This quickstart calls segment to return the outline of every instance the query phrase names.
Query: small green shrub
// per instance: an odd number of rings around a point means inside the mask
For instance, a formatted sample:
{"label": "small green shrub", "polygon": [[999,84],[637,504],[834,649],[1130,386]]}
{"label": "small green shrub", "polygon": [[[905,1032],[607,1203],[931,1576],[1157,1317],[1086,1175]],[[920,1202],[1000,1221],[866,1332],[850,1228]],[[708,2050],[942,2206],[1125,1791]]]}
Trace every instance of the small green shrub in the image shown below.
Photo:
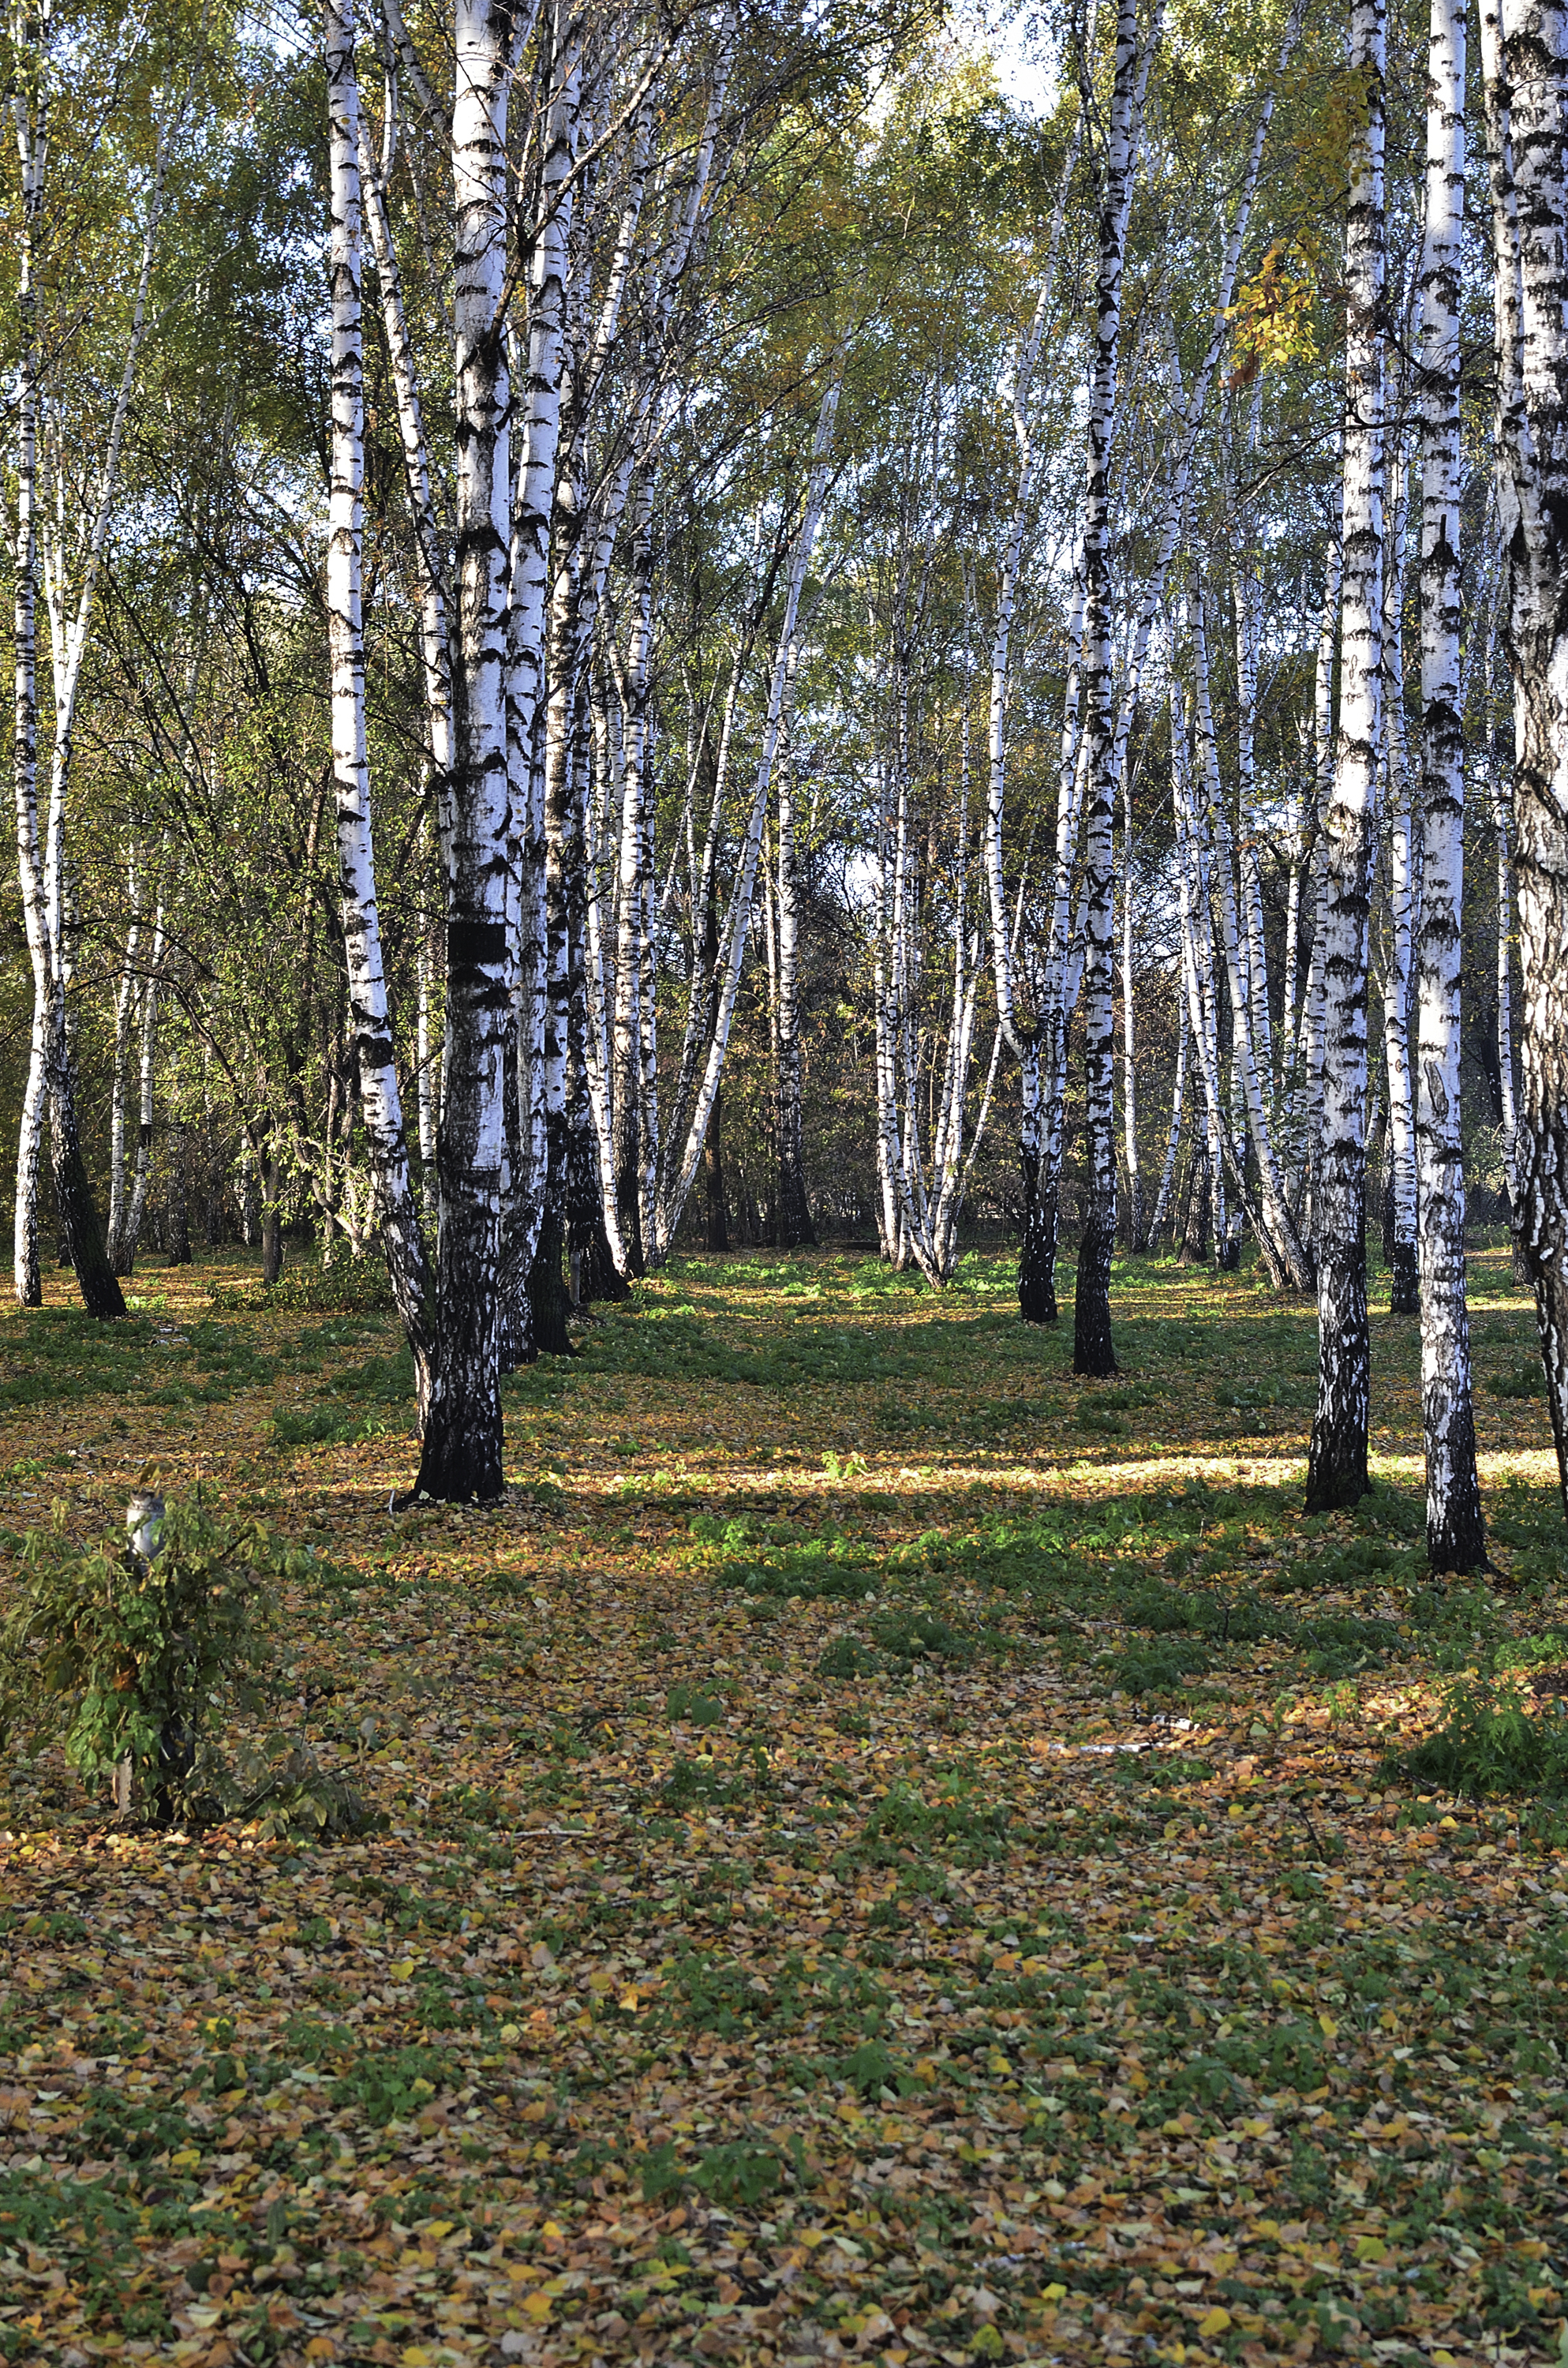
{"label": "small green shrub", "polygon": [[964,1667],[974,1658],[974,1641],[932,1611],[908,1612],[900,1611],[872,1619],[871,1629],[875,1642],[891,1661],[909,1667],[920,1659],[938,1659]]}
{"label": "small green shrub", "polygon": [[1568,1798],[1568,1706],[1558,1700],[1545,1714],[1530,1713],[1523,1689],[1512,1679],[1461,1678],[1449,1689],[1439,1725],[1418,1745],[1385,1763],[1387,1773],[1478,1800],[1491,1793],[1532,1795],[1554,1801]]}
{"label": "small green shrub", "polygon": [[1134,1696],[1176,1691],[1185,1678],[1207,1674],[1213,1666],[1210,1652],[1201,1643],[1168,1636],[1146,1643],[1135,1642],[1118,1654],[1104,1656],[1100,1664],[1114,1686]]}
{"label": "small green shrub", "polygon": [[1545,1393],[1543,1370],[1538,1359],[1533,1359],[1506,1372],[1487,1375],[1484,1384],[1489,1395],[1510,1400],[1522,1400],[1543,1397]]}
{"label": "small green shrub", "polygon": [[691,2175],[693,2184],[722,2208],[753,2210],[779,2186],[785,2169],[784,2159],[772,2146],[742,2140],[711,2147],[700,2157]]}
{"label": "small green shrub", "polygon": [[724,1707],[722,1701],[690,1684],[677,1684],[669,1691],[666,1702],[666,1713],[671,1722],[686,1722],[703,1728],[718,1725],[723,1718]]}
{"label": "small green shrub", "polygon": [[816,1664],[819,1675],[835,1679],[858,1679],[875,1674],[879,1665],[876,1656],[852,1637],[841,1636],[828,1645]]}
{"label": "small green shrub", "polygon": [[120,1807],[139,1804],[163,1820],[260,1810],[278,1831],[299,1821],[314,1827],[364,1823],[366,1814],[348,1789],[322,1774],[305,1746],[276,1734],[248,1747],[239,1770],[230,1770],[210,1744],[209,1729],[220,1706],[253,1711],[266,1704],[276,1580],[309,1570],[308,1558],[256,1520],[223,1520],[201,1505],[146,1499],[150,1557],[108,1544],[84,1552],[67,1536],[60,1506],[49,1531],[29,1532],[22,1546],[23,1585],[19,1600],[0,1632],[0,1748],[17,1731],[34,1750],[54,1743],[90,1787],[114,1778]]}

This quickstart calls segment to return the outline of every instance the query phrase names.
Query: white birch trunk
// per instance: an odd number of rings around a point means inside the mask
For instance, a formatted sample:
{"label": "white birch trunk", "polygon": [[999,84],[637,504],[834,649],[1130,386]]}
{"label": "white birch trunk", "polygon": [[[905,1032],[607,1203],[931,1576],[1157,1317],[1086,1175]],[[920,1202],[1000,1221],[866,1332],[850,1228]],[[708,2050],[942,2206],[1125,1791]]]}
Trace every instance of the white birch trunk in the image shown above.
{"label": "white birch trunk", "polygon": [[1482,0],[1481,25],[1492,178],[1498,396],[1497,443],[1500,522],[1509,564],[1508,643],[1515,691],[1514,835],[1520,964],[1521,1088],[1515,1151],[1520,1245],[1535,1287],[1540,1338],[1564,1508],[1568,1510],[1568,627],[1561,590],[1568,566],[1568,6],[1559,0]]}
{"label": "white birch trunk", "polygon": [[117,1275],[125,1273],[121,1252],[126,1213],[126,1110],[130,1086],[131,1056],[140,985],[139,959],[142,937],[144,866],[141,849],[132,851],[128,866],[129,927],[116,999],[116,1023],[112,1076],[109,1156],[109,1195],[107,1242],[108,1258]]}
{"label": "white birch trunk", "polygon": [[1085,600],[1083,676],[1087,764],[1085,818],[1085,1186],[1074,1306],[1074,1372],[1096,1378],[1117,1371],[1110,1321],[1109,1283],[1117,1222],[1117,1178],[1114,1136],[1114,865],[1116,700],[1112,629],[1110,462],[1119,389],[1122,294],[1127,225],[1141,136],[1143,95],[1163,16],[1157,0],[1143,43],[1139,43],[1137,0],[1120,0],[1104,178],[1088,408],[1083,539]]}
{"label": "white birch trunk", "polygon": [[509,544],[509,391],[500,315],[507,228],[506,125],[514,16],[503,0],[457,0],[453,113],[455,393],[457,452],[452,835],[447,861],[446,1033],[437,1164],[439,1190],[436,1337],[417,1495],[440,1500],[493,1499],[503,1488],[499,1300],[505,1144],[505,1050],[511,973],[506,924],[511,825],[506,751],[506,578]]}
{"label": "white birch trunk", "polygon": [[1395,450],[1395,496],[1390,524],[1390,548],[1384,621],[1384,751],[1389,796],[1390,959],[1383,996],[1385,1062],[1392,1168],[1393,1231],[1391,1313],[1418,1314],[1415,1116],[1411,1071],[1410,1030],[1412,962],[1417,892],[1415,867],[1417,850],[1413,827],[1413,791],[1404,726],[1403,622],[1406,499],[1403,452]]}
{"label": "white birch trunk", "polygon": [[1386,33],[1383,0],[1352,0],[1350,64],[1364,78],[1368,121],[1354,134],[1346,238],[1346,332],[1339,727],[1333,797],[1324,823],[1328,861],[1324,913],[1325,1016],[1322,1149],[1317,1235],[1320,1341],[1318,1400],[1309,1453],[1307,1505],[1314,1512],[1352,1507],[1366,1493],[1370,1374],[1365,1262],[1368,922],[1379,744],[1381,736],[1383,515],[1384,87]]}
{"label": "white birch trunk", "polygon": [[331,683],[332,759],[349,1031],[357,1061],[361,1109],[389,1275],[413,1355],[421,1422],[429,1399],[429,1360],[434,1326],[431,1275],[411,1179],[386,987],[376,886],[366,726],[362,590],[364,437],[362,305],[361,125],[352,0],[324,0],[324,48],[328,105],[330,182],[331,416],[326,604]]}
{"label": "white birch trunk", "polygon": [[1459,313],[1464,222],[1466,18],[1462,0],[1432,0],[1428,50],[1425,238],[1420,268],[1421,461],[1421,810],[1423,875],[1417,957],[1416,1142],[1419,1178],[1419,1270],[1428,1561],[1433,1570],[1469,1572],[1483,1565],[1486,1546],[1477,1474],[1464,1251],[1465,1189],[1460,1133],[1463,845],[1465,782],[1461,665],[1460,501],[1464,484]]}

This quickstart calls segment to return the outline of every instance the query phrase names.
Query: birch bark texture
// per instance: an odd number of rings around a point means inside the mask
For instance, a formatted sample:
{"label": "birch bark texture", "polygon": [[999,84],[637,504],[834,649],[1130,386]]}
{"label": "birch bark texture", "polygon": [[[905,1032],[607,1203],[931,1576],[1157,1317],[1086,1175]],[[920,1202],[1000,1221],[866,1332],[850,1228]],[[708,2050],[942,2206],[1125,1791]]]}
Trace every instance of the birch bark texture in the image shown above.
{"label": "birch bark texture", "polygon": [[1416,954],[1415,1109],[1423,1406],[1428,1560],[1433,1570],[1470,1572],[1485,1564],[1485,1534],[1478,1485],[1464,1250],[1465,1189],[1460,1134],[1461,980],[1465,771],[1462,725],[1460,507],[1463,482],[1460,316],[1466,154],[1464,108],[1467,28],[1463,0],[1432,0],[1428,48],[1425,239],[1420,268],[1421,458],[1420,585],[1422,720],[1419,775],[1424,879]]}
{"label": "birch bark texture", "polygon": [[1117,1221],[1117,1176],[1114,1132],[1115,748],[1117,711],[1112,631],[1110,456],[1117,421],[1125,245],[1148,71],[1162,23],[1159,5],[1141,43],[1136,0],[1121,0],[1117,21],[1114,79],[1105,160],[1088,408],[1082,557],[1085,594],[1083,678],[1088,758],[1085,829],[1085,1183],[1075,1292],[1074,1372],[1100,1378],[1117,1372],[1110,1321],[1109,1282]]}
{"label": "birch bark texture", "polygon": [[1354,134],[1345,249],[1346,299],[1339,713],[1333,791],[1324,822],[1326,858],[1323,912],[1324,1020],[1323,1110],[1317,1198],[1319,1383],[1310,1445],[1306,1500],[1310,1512],[1356,1505],[1369,1487],[1369,1349],[1365,1252],[1368,968],[1370,861],[1381,723],[1384,430],[1382,301],[1385,271],[1384,118],[1386,23],[1383,0],[1351,0],[1350,63],[1365,92],[1366,120]]}
{"label": "birch bark texture", "polygon": [[324,33],[328,108],[330,198],[328,267],[331,320],[329,507],[326,583],[333,775],[349,1036],[356,1062],[376,1201],[390,1278],[414,1359],[421,1427],[429,1404],[434,1291],[409,1162],[385,977],[377,894],[366,724],[362,581],[364,469],[362,142],[353,0],[325,0]]}
{"label": "birch bark texture", "polygon": [[1568,1511],[1568,615],[1561,592],[1568,566],[1568,4],[1556,0],[1482,0],[1481,25],[1492,203],[1496,346],[1498,504],[1508,568],[1507,635],[1515,708],[1514,837],[1520,969],[1520,1090],[1515,1151],[1520,1245],[1534,1286],[1540,1346],[1564,1508]]}
{"label": "birch bark texture", "polygon": [[452,145],[455,230],[454,321],[457,471],[456,483],[454,739],[450,842],[446,851],[446,1031],[437,1158],[438,1217],[432,1372],[416,1496],[451,1501],[496,1498],[503,1488],[498,1316],[505,1152],[504,1068],[510,996],[506,913],[511,814],[508,791],[506,682],[511,403],[500,302],[505,279],[507,218],[507,110],[515,20],[509,0],[457,0]]}

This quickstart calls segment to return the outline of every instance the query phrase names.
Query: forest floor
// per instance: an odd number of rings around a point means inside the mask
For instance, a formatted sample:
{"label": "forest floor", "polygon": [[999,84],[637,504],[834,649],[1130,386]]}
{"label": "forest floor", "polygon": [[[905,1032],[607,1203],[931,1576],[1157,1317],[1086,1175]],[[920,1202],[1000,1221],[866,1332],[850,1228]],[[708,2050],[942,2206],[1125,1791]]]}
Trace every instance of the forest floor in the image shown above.
{"label": "forest floor", "polygon": [[1005,1259],[972,1256],[940,1299],[854,1254],[684,1258],[506,1387],[509,1496],[490,1511],[390,1511],[415,1463],[393,1318],[295,1284],[269,1302],[237,1263],[141,1274],[131,1323],[95,1330],[51,1276],[47,1311],[0,1317],[0,1607],[15,1596],[19,1534],[61,1500],[73,1536],[109,1535],[148,1458],[168,1490],[255,1513],[315,1550],[276,1640],[289,1714],[385,1821],[341,1839],[119,1828],[58,1761],[6,1753],[0,1805],[0,2358],[28,2363],[661,2362],[1555,2362],[1567,2357],[1568,1823],[1537,1793],[1473,1804],[1397,1766],[1449,1705],[1478,1751],[1507,1735],[1510,1701],[1544,1730],[1568,1685],[1563,1537],[1528,1311],[1494,1250],[1473,1262],[1482,1458],[1496,1567],[1484,1586],[1433,1578],[1424,1566],[1415,1326],[1374,1316],[1374,1492],[1354,1517],[1308,1521],[1299,1508],[1315,1354],[1314,1315],[1241,1277],[1119,1266],[1117,1383],[1073,1381],[1070,1330],[1021,1327]]}

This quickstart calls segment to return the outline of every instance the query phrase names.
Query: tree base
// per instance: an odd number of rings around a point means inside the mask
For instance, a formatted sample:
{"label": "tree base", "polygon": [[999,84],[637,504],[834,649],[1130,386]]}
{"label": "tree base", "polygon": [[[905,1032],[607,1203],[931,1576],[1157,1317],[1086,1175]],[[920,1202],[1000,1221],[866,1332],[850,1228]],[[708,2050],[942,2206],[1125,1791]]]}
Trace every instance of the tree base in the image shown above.
{"label": "tree base", "polygon": [[1055,1210],[1037,1201],[1028,1211],[1020,1254],[1017,1289],[1021,1321],[1031,1324],[1049,1325],[1059,1321],[1059,1308],[1054,1284],[1056,1238]]}
{"label": "tree base", "polygon": [[1090,1216],[1085,1225],[1079,1247],[1075,1286],[1074,1372],[1082,1377],[1102,1379],[1114,1376],[1119,1370],[1114,1354],[1109,1304],[1109,1283],[1114,1247],[1114,1227],[1104,1228]]}
{"label": "tree base", "polygon": [[1390,1313],[1402,1315],[1418,1315],[1420,1312],[1420,1297],[1417,1253],[1415,1243],[1396,1242],[1391,1265]]}
{"label": "tree base", "polygon": [[572,1303],[562,1272],[562,1228],[560,1209],[547,1206],[527,1285],[532,1344],[537,1354],[571,1356],[574,1352],[568,1330]]}
{"label": "tree base", "polygon": [[493,1503],[505,1494],[502,1465],[503,1427],[498,1393],[489,1395],[448,1390],[434,1399],[426,1426],[417,1481],[405,1502]]}

